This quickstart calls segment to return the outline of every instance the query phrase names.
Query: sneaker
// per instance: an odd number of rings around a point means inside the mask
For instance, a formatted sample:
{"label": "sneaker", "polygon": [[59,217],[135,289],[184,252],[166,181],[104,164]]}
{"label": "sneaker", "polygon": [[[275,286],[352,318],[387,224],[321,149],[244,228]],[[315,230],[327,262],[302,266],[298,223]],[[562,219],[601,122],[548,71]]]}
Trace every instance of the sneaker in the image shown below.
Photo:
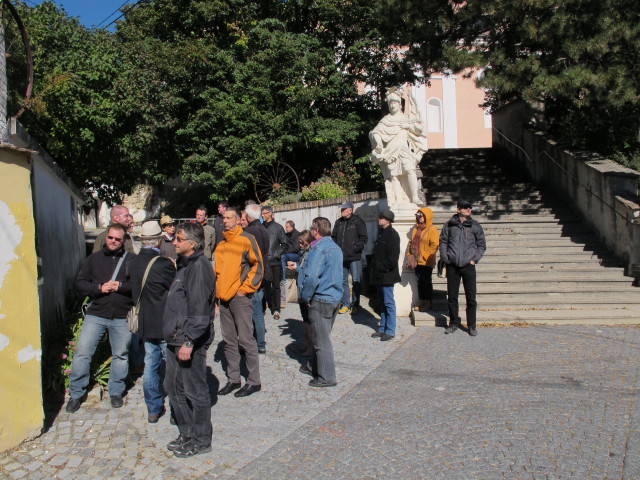
{"label": "sneaker", "polygon": [[273,318],[276,320],[280,320],[281,316],[279,311],[277,311],[273,313]]}
{"label": "sneaker", "polygon": [[353,315],[357,314],[359,310],[359,307],[357,305],[353,305],[350,310],[350,314]]}
{"label": "sneaker", "polygon": [[394,337],[395,336],[384,333],[381,337],[381,341],[388,341],[393,339]]}
{"label": "sneaker", "polygon": [[469,331],[469,335],[472,336],[477,336],[478,334],[477,329],[475,328],[470,328]]}
{"label": "sneaker", "polygon": [[309,386],[312,387],[317,388],[330,387],[334,387],[338,384],[336,383],[330,383],[323,380],[319,378],[315,378],[309,381]]}
{"label": "sneaker", "polygon": [[307,364],[303,364],[299,369],[300,372],[302,373],[313,377],[314,376],[312,371]]}
{"label": "sneaker", "polygon": [[66,412],[69,413],[75,413],[80,407],[81,403],[81,399],[79,397],[78,399],[70,398],[66,406]]}
{"label": "sneaker", "polygon": [[184,444],[173,451],[174,455],[179,458],[186,458],[191,457],[198,454],[207,453],[212,451],[211,445],[196,445],[189,441]]}
{"label": "sneaker", "polygon": [[382,332],[375,332],[371,334],[371,338],[376,338],[381,337],[385,334]]}
{"label": "sneaker", "polygon": [[123,400],[122,396],[118,395],[115,395],[110,397],[111,404],[112,408],[119,408],[123,406]]}
{"label": "sneaker", "polygon": [[349,312],[350,308],[347,306],[342,306],[338,311],[339,314],[344,314],[348,312]]}
{"label": "sneaker", "polygon": [[181,447],[186,443],[188,443],[190,439],[189,438],[182,435],[179,435],[176,439],[172,441],[167,444],[167,449],[171,451],[175,451],[177,449]]}
{"label": "sneaker", "polygon": [[452,324],[447,328],[446,328],[444,333],[447,334],[451,334],[455,332],[458,328],[457,326]]}
{"label": "sneaker", "polygon": [[166,413],[166,410],[164,406],[163,406],[159,413],[155,414],[149,414],[148,417],[148,423],[153,424],[158,423],[159,419]]}

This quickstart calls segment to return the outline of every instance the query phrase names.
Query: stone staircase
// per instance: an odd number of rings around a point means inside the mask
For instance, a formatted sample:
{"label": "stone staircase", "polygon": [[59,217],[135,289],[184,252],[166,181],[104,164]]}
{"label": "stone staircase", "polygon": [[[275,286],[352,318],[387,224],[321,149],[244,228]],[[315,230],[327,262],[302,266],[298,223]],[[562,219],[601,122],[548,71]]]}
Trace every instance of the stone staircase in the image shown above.
{"label": "stone staircase", "polygon": [[[423,163],[423,185],[428,204],[434,212],[434,224],[440,229],[455,211],[456,202],[460,197],[470,200],[474,206],[472,216],[483,225],[487,242],[487,251],[477,269],[478,322],[505,322],[640,323],[640,289],[632,286],[633,278],[625,276],[622,264],[559,198],[529,182],[518,172],[510,169],[508,159],[497,158],[491,150],[447,150],[429,152]],[[444,324],[448,315],[446,300],[446,279],[437,277],[434,271],[434,299],[432,312],[413,314],[415,324]],[[460,312],[464,322],[465,299],[461,285]]]}

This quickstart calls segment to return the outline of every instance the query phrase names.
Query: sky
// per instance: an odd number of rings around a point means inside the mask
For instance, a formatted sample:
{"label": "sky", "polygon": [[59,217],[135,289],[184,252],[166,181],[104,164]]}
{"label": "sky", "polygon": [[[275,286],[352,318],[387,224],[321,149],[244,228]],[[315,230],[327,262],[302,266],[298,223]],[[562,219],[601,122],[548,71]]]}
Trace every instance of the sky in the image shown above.
{"label": "sky", "polygon": [[[122,14],[118,9],[125,4],[135,4],[137,0],[54,0],[54,3],[63,8],[70,17],[78,17],[81,23],[88,27],[98,26],[103,28],[112,22]],[[41,4],[45,0],[28,0],[27,5]],[[113,24],[107,29],[114,30],[114,24]]]}

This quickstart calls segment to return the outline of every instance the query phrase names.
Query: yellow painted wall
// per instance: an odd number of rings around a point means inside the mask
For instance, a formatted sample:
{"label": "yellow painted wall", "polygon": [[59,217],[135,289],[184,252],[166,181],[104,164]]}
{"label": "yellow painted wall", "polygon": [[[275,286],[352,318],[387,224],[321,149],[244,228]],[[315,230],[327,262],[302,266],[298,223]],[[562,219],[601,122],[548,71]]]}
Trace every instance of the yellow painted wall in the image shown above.
{"label": "yellow painted wall", "polygon": [[41,352],[39,306],[37,283],[37,262],[35,246],[35,230],[30,179],[30,168],[27,154],[3,149],[0,153],[0,381],[0,451],[16,446],[24,440],[38,434],[43,424],[43,419],[40,356]]}

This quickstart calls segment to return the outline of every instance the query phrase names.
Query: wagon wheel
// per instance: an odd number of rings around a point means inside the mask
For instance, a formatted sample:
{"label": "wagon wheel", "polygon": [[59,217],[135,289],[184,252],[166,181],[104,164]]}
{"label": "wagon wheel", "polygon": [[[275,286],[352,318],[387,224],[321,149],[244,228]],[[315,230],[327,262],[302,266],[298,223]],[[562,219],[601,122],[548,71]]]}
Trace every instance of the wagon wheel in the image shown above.
{"label": "wagon wheel", "polygon": [[254,186],[255,195],[258,202],[262,203],[272,196],[277,196],[279,192],[286,191],[296,193],[300,191],[300,185],[298,176],[295,170],[289,164],[282,162],[276,162],[275,164],[264,168],[255,181]]}

